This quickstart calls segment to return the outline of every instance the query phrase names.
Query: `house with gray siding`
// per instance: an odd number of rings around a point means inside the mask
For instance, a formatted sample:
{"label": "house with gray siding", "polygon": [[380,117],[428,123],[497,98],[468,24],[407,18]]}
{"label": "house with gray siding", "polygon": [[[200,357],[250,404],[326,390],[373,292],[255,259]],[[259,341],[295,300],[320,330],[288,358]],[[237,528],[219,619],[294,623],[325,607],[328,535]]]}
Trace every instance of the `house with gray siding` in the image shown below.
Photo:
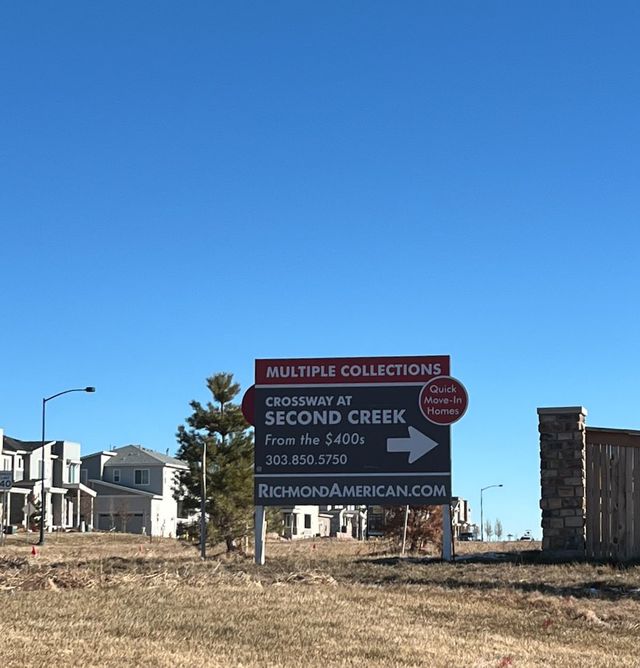
{"label": "house with gray siding", "polygon": [[174,495],[179,486],[178,478],[180,471],[189,469],[185,463],[172,457],[135,445],[128,445],[108,451],[103,451],[82,457],[81,481],[96,492],[94,516],[94,526],[99,530],[108,531],[112,530],[156,536],[175,537],[179,518],[179,505]]}
{"label": "house with gray siding", "polygon": [[361,540],[365,538],[367,527],[367,510],[366,506],[351,505],[325,505],[320,507],[320,512],[325,513],[330,516],[330,535],[340,538],[353,538]]}

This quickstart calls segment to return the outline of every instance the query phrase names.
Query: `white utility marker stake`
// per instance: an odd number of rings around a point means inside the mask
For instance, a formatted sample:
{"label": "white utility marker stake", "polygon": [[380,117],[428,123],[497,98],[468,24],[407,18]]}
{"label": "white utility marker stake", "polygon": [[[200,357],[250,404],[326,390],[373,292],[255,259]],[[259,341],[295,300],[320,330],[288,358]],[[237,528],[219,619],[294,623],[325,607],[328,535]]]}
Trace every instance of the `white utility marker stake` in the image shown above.
{"label": "white utility marker stake", "polygon": [[266,522],[265,506],[255,506],[255,531],[254,540],[255,562],[258,565],[264,565],[265,563]]}
{"label": "white utility marker stake", "polygon": [[409,505],[406,505],[405,512],[404,522],[403,537],[402,543],[401,556],[404,556],[405,554],[406,541],[408,525],[409,509]]}

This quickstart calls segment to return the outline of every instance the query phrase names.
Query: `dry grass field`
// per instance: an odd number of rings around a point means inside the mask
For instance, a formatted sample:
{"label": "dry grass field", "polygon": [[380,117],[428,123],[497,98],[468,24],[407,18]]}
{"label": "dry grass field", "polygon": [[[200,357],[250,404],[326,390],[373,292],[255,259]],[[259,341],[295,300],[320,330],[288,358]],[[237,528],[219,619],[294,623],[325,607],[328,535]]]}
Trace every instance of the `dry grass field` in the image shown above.
{"label": "dry grass field", "polygon": [[[167,540],[148,542],[132,535],[67,534],[53,537],[35,558],[25,536],[10,536],[0,552],[1,633],[4,666],[108,666],[249,666],[386,666],[480,667],[561,666],[640,666],[640,569],[585,564],[551,565],[536,562],[535,544],[525,544],[526,554],[516,552],[523,544],[459,545],[461,562],[446,564],[420,557],[399,559],[381,542],[360,543],[329,540],[268,543],[266,567],[257,569],[249,558],[218,554],[202,564],[194,547]],[[506,553],[496,557],[489,552],[498,549]]]}

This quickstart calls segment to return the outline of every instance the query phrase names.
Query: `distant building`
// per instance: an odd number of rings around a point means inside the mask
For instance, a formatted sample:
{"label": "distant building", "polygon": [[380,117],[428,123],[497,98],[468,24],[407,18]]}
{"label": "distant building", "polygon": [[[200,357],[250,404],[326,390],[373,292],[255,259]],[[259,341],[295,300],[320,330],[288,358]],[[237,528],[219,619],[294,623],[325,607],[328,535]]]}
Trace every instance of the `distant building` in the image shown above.
{"label": "distant building", "polygon": [[172,457],[135,445],[128,445],[108,451],[103,451],[82,457],[81,481],[96,493],[93,523],[98,530],[147,534],[154,536],[176,537],[180,507],[175,495],[179,487],[178,477],[180,472],[189,468],[185,463]]}
{"label": "distant building", "polygon": [[[467,500],[460,497],[452,497],[451,504],[451,519],[454,539],[459,539],[462,534],[473,533],[475,526],[471,521],[471,509]],[[367,507],[367,537],[379,537],[383,536],[385,532],[386,518],[385,507],[373,505]]]}
{"label": "distant building", "polygon": [[383,537],[385,533],[385,528],[386,516],[384,507],[379,505],[367,506],[367,525],[366,534],[367,538]]}
{"label": "distant building", "polygon": [[367,525],[367,510],[366,506],[356,505],[326,505],[320,507],[320,511],[328,514],[331,518],[330,535],[342,538],[351,538],[361,540],[366,537]]}
{"label": "distant building", "polygon": [[332,537],[363,539],[366,533],[367,512],[363,506],[343,505],[297,505],[281,507],[283,524],[283,537],[294,539],[317,537]]}
{"label": "distant building", "polygon": [[67,441],[41,441],[24,441],[4,435],[4,431],[0,428],[0,453],[2,470],[12,472],[13,486],[7,497],[6,515],[9,525],[30,528],[32,515],[40,514],[41,497],[43,478],[46,495],[45,520],[45,530],[80,528],[82,521],[90,525],[96,492],[80,481],[80,444]]}
{"label": "distant building", "polygon": [[330,516],[325,513],[320,512],[319,506],[308,505],[282,506],[283,536],[286,538],[294,539],[318,537],[325,537],[330,535]]}
{"label": "distant building", "polygon": [[460,497],[452,497],[451,504],[453,539],[460,539],[461,534],[474,534],[474,526],[471,520],[471,509],[467,500]]}
{"label": "distant building", "polygon": [[[324,505],[318,506],[304,505],[282,507],[283,535],[291,539],[325,536],[360,539],[384,536],[386,515],[384,506],[338,505]],[[458,540],[462,534],[473,533],[476,528],[471,521],[471,511],[468,501],[460,497],[453,497],[451,506],[453,535]]]}

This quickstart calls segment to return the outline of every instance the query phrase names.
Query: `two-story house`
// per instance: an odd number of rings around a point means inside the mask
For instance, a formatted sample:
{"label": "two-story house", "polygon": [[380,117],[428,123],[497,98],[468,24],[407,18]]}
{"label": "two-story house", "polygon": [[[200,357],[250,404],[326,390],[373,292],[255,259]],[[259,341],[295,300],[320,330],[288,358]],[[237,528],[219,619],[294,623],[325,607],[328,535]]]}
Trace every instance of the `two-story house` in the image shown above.
{"label": "two-story house", "polygon": [[343,538],[351,538],[362,539],[366,536],[367,522],[367,512],[365,506],[345,505],[324,505],[320,506],[308,505],[281,506],[284,537],[293,539],[332,536]]}
{"label": "two-story house", "polygon": [[330,518],[330,535],[342,538],[352,538],[363,540],[367,534],[367,507],[360,505],[327,505],[319,507],[321,512],[329,514]]}
{"label": "two-story house", "polygon": [[7,497],[7,508],[3,509],[9,525],[22,525],[28,529],[30,516],[34,513],[37,504],[41,504],[41,496],[43,477],[46,495],[45,508],[45,526],[47,530],[58,529],[79,528],[82,521],[90,523],[91,509],[96,493],[80,482],[80,444],[68,441],[25,441],[6,436],[0,429],[0,453],[3,470],[12,471],[13,477],[13,487]]}
{"label": "two-story house", "polygon": [[320,513],[320,506],[306,505],[281,506],[283,526],[283,534],[285,538],[295,539],[306,538],[330,536],[330,515],[326,513]]}
{"label": "two-story house", "polygon": [[94,526],[99,530],[112,530],[156,536],[176,537],[179,507],[175,497],[179,472],[189,468],[185,463],[172,457],[135,445],[127,445],[113,450],[99,452],[82,457],[80,474],[82,482],[96,492],[94,516]]}
{"label": "two-story house", "polygon": [[453,536],[456,539],[460,539],[462,535],[473,535],[474,531],[474,526],[471,520],[471,509],[467,500],[461,497],[452,497],[451,501],[451,505]]}

